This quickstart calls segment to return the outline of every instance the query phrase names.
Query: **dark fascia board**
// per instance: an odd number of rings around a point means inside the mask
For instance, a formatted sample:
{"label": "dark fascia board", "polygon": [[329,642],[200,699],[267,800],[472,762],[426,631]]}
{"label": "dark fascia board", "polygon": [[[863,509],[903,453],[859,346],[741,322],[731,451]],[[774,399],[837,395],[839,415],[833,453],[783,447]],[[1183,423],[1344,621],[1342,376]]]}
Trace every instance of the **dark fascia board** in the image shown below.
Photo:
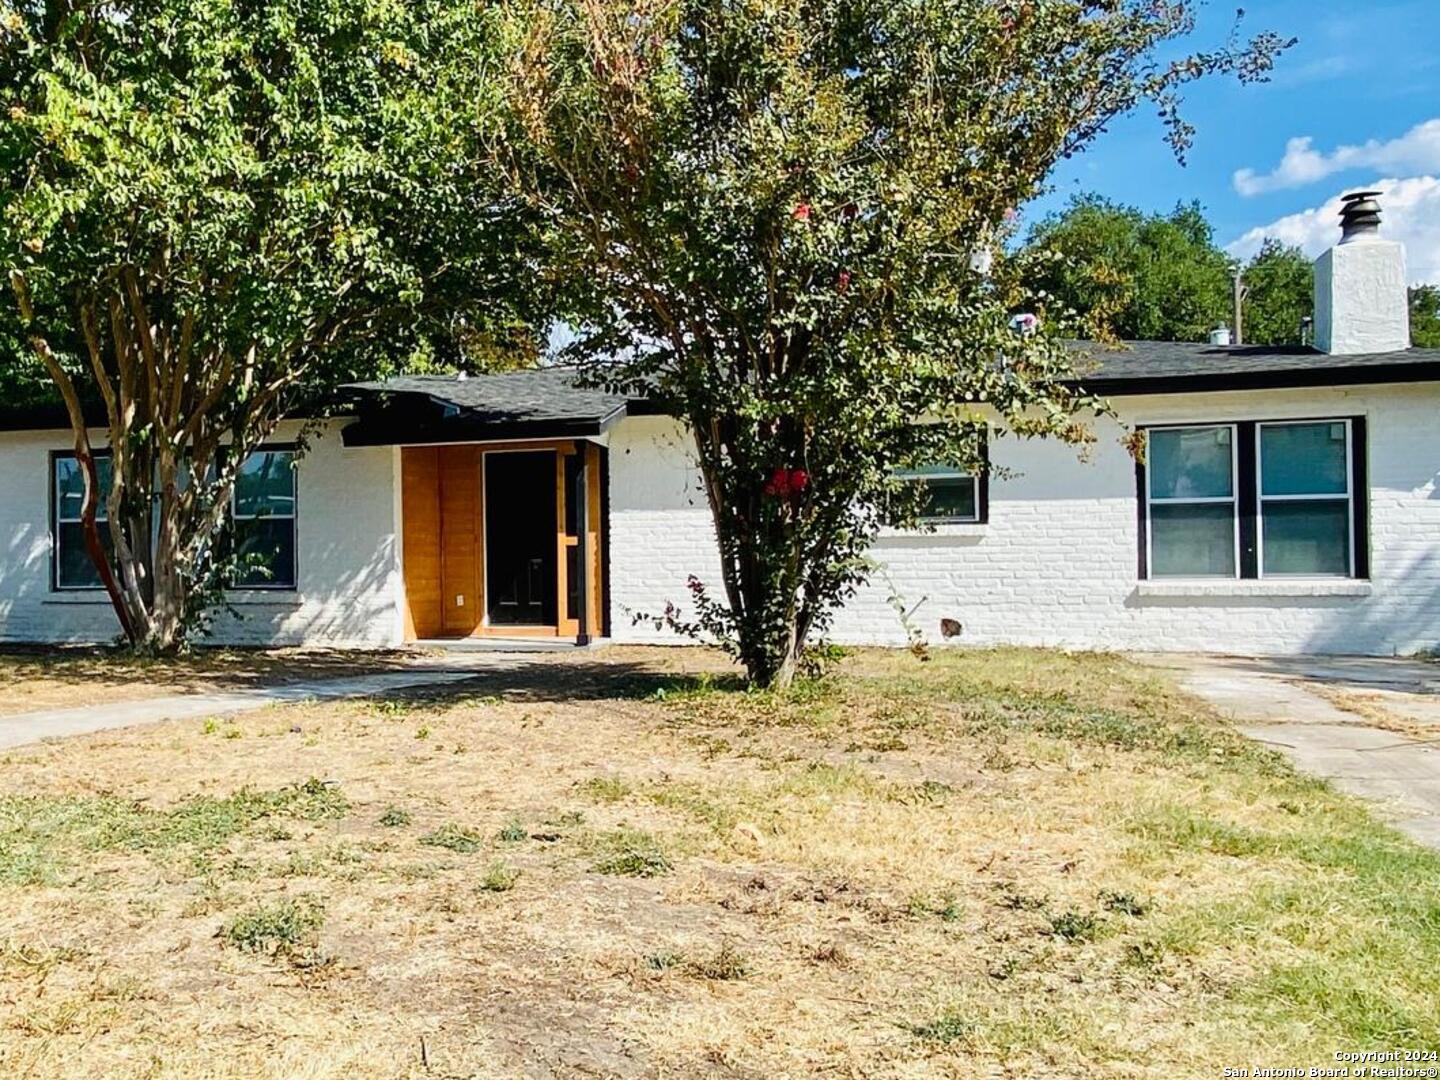
{"label": "dark fascia board", "polygon": [[1294,368],[1265,371],[1198,373],[1162,376],[1080,378],[1068,381],[1068,385],[1084,392],[1103,397],[1185,393],[1328,387],[1440,381],[1440,363],[1425,362],[1343,367]]}
{"label": "dark fascia board", "polygon": [[479,415],[463,413],[432,422],[388,423],[380,416],[371,416],[348,426],[342,430],[343,445],[350,447],[397,445],[416,445],[537,439],[594,438],[601,436],[626,414],[626,407],[622,404],[603,417],[551,418],[532,420],[489,420]]}

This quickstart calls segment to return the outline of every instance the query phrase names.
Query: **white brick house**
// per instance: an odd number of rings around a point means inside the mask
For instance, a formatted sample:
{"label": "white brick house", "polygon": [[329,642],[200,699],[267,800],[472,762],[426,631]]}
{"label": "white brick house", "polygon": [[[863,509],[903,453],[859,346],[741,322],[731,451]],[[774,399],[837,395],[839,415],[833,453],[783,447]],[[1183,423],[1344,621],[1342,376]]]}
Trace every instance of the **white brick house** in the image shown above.
{"label": "white brick house", "polygon": [[[944,618],[963,624],[959,642],[1272,653],[1408,653],[1440,646],[1440,350],[1406,349],[1403,252],[1362,227],[1317,263],[1317,339],[1328,351],[1150,343],[1096,353],[1083,385],[1109,398],[1118,417],[1095,420],[1098,440],[1086,460],[1062,444],[991,438],[991,476],[931,478],[939,521],[933,531],[884,534],[874,552],[884,569],[839,615],[831,636],[847,643],[903,643],[906,634],[890,597],[897,596],[932,643]],[[356,416],[316,427],[293,470],[290,445],[301,425],[291,423],[255,462],[237,498],[237,527],[273,569],[231,598],[242,618],[218,621],[217,641],[381,646],[427,638],[532,636],[668,642],[676,639],[633,617],[685,602],[690,575],[718,585],[719,569],[710,518],[683,425],[636,402],[574,387],[568,372],[554,369],[478,378],[413,378],[360,386]],[[118,625],[76,543],[69,431],[31,422],[0,433],[0,640],[77,641],[113,639]],[[1121,437],[1135,427],[1148,433],[1146,465],[1137,465]]]}

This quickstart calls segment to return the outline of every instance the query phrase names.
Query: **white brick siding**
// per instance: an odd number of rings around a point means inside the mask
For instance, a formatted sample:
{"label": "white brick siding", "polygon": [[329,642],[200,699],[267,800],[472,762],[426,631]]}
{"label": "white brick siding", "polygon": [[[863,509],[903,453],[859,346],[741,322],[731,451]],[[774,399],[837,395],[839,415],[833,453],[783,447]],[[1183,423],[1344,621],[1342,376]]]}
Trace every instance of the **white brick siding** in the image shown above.
{"label": "white brick siding", "polygon": [[[873,553],[885,568],[839,615],[831,637],[846,643],[904,643],[904,629],[888,599],[892,586],[930,642],[940,644],[939,622],[948,616],[964,624],[960,643],[1008,642],[1090,647],[1273,653],[1405,653],[1428,649],[1440,641],[1440,385],[1406,384],[1392,386],[1127,398],[1115,402],[1125,424],[1364,415],[1368,418],[1372,582],[1139,582],[1134,463],[1120,443],[1121,426],[1102,419],[1087,461],[1058,443],[995,439],[988,524],[882,537]],[[399,640],[398,449],[343,449],[336,423],[315,437],[298,470],[298,590],[238,595],[243,620],[220,619],[216,641],[389,646]],[[610,431],[610,556],[613,637],[616,641],[679,641],[634,616],[661,614],[668,600],[688,607],[687,579],[693,574],[720,594],[719,569],[709,512],[685,429],[665,417],[630,417]],[[114,616],[100,594],[56,594],[50,591],[49,451],[69,449],[68,431],[0,433],[0,641],[103,641],[116,636]]]}
{"label": "white brick siding", "polygon": [[[1108,419],[1096,424],[1098,441],[1083,462],[1073,449],[1050,442],[996,439],[990,451],[999,474],[991,481],[989,524],[882,537],[873,552],[885,569],[840,612],[831,637],[840,642],[903,644],[905,631],[888,598],[892,586],[930,642],[939,643],[939,621],[947,616],[963,623],[962,643],[1006,642],[1086,647],[1274,653],[1405,653],[1429,649],[1440,639],[1440,391],[1433,383],[1348,389],[1268,391],[1120,399],[1115,403],[1124,423],[1143,423],[1366,415],[1369,431],[1372,584],[1264,580],[1200,585],[1138,582],[1135,464],[1119,441],[1122,428]],[[626,610],[659,612],[667,600],[684,601],[689,573],[718,589],[718,569],[709,517],[683,430],[668,420],[631,418],[612,432],[612,591],[616,640],[674,640],[648,626],[631,626]]]}
{"label": "white brick siding", "polygon": [[[342,449],[337,424],[315,433],[297,469],[297,546],[298,588],[292,592],[256,590],[233,595],[240,620],[221,614],[216,622],[214,640],[223,643],[305,643],[359,646],[393,645],[399,638],[398,604],[401,588],[394,527],[395,451],[391,448]],[[49,456],[52,451],[68,452],[72,446],[69,430],[0,433],[0,640],[60,642],[113,640],[120,631],[103,591],[51,592]],[[286,424],[272,441],[293,441],[299,425]],[[104,432],[94,432],[95,446],[104,445]]]}

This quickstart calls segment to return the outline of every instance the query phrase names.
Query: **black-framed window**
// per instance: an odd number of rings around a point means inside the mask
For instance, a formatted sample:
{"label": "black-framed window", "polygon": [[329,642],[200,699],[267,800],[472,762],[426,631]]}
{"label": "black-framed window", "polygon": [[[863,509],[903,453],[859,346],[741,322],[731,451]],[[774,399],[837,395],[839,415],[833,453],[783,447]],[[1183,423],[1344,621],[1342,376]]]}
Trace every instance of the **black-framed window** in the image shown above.
{"label": "black-framed window", "polygon": [[913,469],[897,471],[895,475],[901,480],[921,482],[924,487],[920,522],[930,524],[979,523],[983,520],[980,473],[964,471],[947,465],[932,465]]}
{"label": "black-framed window", "polygon": [[[295,447],[263,447],[247,458],[238,475],[231,502],[231,517],[225,540],[244,561],[245,569],[236,586],[246,588],[295,589],[297,578]],[[96,589],[102,585],[85,544],[80,518],[84,492],[84,475],[74,454],[58,452],[51,455],[53,541],[52,580],[55,590]],[[109,452],[96,451],[95,460],[102,493],[108,490],[111,477]],[[103,497],[97,509],[102,543],[108,555],[112,547]]]}
{"label": "black-framed window", "polygon": [[923,484],[921,509],[918,521],[923,525],[982,524],[989,522],[989,434],[980,430],[979,435],[979,466],[968,468],[942,462],[927,463],[914,467],[895,471],[894,476],[900,480]]}
{"label": "black-framed window", "polygon": [[[100,588],[102,583],[86,545],[81,520],[84,497],[84,472],[75,454],[56,453],[51,455],[53,539],[52,582],[55,590],[90,589]],[[95,452],[94,458],[99,486],[97,513],[101,543],[108,557],[113,549],[108,523],[108,516],[105,498],[111,482],[111,462],[108,452]]]}
{"label": "black-framed window", "polygon": [[1365,422],[1363,417],[1327,417],[1152,426],[1146,429],[1146,460],[1137,466],[1140,539],[1141,578],[1199,578],[1368,577],[1368,498],[1366,476]]}
{"label": "black-framed window", "polygon": [[295,589],[297,580],[296,536],[297,506],[295,451],[291,447],[261,448],[248,457],[239,470],[232,495],[231,542],[244,567],[236,586],[249,588]]}

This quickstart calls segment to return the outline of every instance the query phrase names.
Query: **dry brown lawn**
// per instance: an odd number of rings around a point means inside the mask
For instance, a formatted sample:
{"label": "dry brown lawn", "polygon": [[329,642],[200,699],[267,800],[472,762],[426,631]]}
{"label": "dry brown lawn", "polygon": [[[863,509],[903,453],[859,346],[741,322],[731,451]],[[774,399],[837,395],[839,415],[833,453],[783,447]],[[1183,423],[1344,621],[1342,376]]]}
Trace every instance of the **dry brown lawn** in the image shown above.
{"label": "dry brown lawn", "polygon": [[161,694],[221,691],[316,678],[335,677],[396,669],[414,660],[413,652],[365,652],[319,649],[198,649],[187,657],[156,659],[132,656],[116,650],[86,646],[56,648],[7,646],[0,650],[0,716],[47,709],[82,706],[98,701],[136,700]]}
{"label": "dry brown lawn", "polygon": [[547,659],[438,693],[277,708],[227,720],[166,723],[12,751],[0,779],[0,1073],[8,1077],[936,1076],[1217,1077],[1225,1064],[1325,1065],[1336,1050],[1440,1045],[1440,860],[1381,827],[1366,810],[1293,772],[1147,670],[1112,656],[1019,650],[948,652],[923,665],[905,653],[865,652],[784,697],[739,691],[719,658],[697,650],[617,650]]}

